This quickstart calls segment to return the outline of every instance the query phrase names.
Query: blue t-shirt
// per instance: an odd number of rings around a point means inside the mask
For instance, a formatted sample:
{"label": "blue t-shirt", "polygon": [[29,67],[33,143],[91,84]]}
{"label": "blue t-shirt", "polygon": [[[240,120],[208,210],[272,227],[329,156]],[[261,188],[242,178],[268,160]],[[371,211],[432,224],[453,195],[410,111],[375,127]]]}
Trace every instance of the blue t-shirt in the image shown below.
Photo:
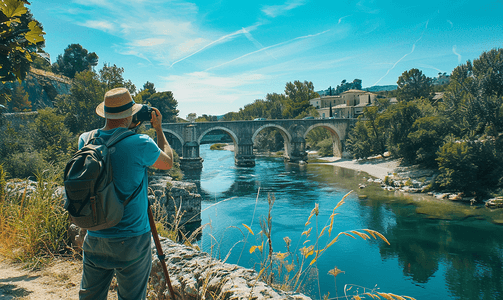
{"label": "blue t-shirt", "polygon": [[[111,150],[111,160],[116,191],[120,199],[124,200],[131,196],[139,185],[143,185],[137,196],[132,199],[125,207],[123,218],[116,226],[102,230],[92,231],[87,231],[90,236],[110,238],[113,237],[131,237],[141,235],[150,231],[148,216],[147,212],[148,204],[148,181],[147,168],[155,163],[161,152],[160,148],[157,145],[149,136],[142,134],[135,134],[135,135],[127,137],[114,145]],[[118,128],[108,130],[98,130],[94,137],[102,137],[106,143],[109,139]],[[79,137],[78,148],[81,149],[87,140],[90,132],[86,132]]]}

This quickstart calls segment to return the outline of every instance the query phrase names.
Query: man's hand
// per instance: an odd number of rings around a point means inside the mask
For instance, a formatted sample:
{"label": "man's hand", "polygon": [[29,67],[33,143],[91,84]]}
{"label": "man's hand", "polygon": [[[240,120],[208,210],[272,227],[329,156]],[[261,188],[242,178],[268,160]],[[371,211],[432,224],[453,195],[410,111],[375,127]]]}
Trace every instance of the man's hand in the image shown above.
{"label": "man's hand", "polygon": [[153,128],[157,130],[162,130],[162,116],[160,112],[157,108],[153,107],[151,108],[153,109],[152,116],[151,121],[150,121]]}

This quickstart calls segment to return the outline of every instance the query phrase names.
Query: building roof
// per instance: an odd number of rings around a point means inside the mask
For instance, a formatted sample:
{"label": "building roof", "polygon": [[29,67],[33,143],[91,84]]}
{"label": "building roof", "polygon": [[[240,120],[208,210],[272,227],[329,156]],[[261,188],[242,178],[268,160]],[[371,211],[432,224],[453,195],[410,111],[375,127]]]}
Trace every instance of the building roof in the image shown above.
{"label": "building roof", "polygon": [[342,94],[347,93],[357,93],[372,94],[371,92],[360,90],[355,89],[352,89],[348,90],[342,93]]}

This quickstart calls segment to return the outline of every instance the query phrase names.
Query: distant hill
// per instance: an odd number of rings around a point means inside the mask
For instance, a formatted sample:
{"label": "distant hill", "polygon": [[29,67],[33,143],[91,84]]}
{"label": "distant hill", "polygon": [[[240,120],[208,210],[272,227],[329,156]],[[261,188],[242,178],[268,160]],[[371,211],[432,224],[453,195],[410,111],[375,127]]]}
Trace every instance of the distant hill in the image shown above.
{"label": "distant hill", "polygon": [[384,85],[382,86],[375,86],[364,88],[363,90],[371,92],[388,91],[396,90],[397,89],[397,85]]}

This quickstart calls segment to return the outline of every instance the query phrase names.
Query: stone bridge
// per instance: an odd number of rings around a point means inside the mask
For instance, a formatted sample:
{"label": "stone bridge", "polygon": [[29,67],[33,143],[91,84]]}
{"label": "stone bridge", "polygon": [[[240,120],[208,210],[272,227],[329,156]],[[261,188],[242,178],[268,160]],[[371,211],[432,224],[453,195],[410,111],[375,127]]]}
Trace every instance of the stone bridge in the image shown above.
{"label": "stone bridge", "polygon": [[261,130],[268,128],[276,128],[284,138],[284,157],[286,161],[294,162],[307,161],[306,142],[306,136],[313,129],[319,127],[326,128],[332,135],[334,155],[340,157],[345,156],[344,142],[351,127],[358,120],[351,118],[332,118],[330,119],[299,119],[277,120],[231,121],[183,123],[164,123],[162,127],[168,139],[181,158],[181,168],[185,170],[196,170],[202,168],[202,159],[199,153],[199,146],[203,137],[214,130],[220,130],[228,134],[234,142],[235,164],[239,166],[251,167],[255,165],[255,157],[253,153],[254,139]]}

